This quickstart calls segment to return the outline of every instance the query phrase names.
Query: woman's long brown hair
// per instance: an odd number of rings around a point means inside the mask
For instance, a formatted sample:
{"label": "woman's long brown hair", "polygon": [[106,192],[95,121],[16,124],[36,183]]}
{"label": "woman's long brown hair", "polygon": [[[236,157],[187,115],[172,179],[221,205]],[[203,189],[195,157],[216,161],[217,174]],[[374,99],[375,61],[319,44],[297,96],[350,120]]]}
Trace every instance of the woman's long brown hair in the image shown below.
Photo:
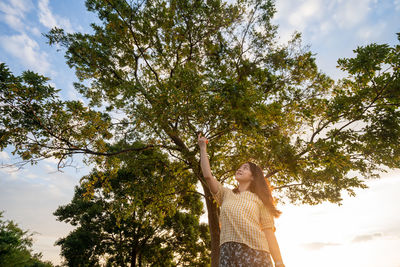
{"label": "woman's long brown hair", "polygon": [[[251,192],[256,194],[262,201],[267,208],[273,216],[277,218],[280,216],[281,212],[276,208],[274,199],[273,199],[271,191],[271,187],[269,182],[267,178],[265,178],[261,168],[254,163],[250,162],[246,162],[249,164],[251,173],[252,173],[254,179],[251,183],[249,188]],[[235,193],[239,193],[237,186],[233,191]]]}

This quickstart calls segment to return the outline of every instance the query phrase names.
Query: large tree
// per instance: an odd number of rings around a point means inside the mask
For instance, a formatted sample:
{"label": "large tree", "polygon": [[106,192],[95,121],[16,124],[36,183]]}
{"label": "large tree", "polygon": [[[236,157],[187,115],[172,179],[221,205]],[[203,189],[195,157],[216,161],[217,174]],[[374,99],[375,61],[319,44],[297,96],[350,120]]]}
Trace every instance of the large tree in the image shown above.
{"label": "large tree", "polygon": [[[108,266],[155,266],[207,266],[209,259],[209,245],[210,239],[207,224],[199,223],[200,215],[204,212],[200,194],[196,193],[195,183],[197,179],[188,171],[179,173],[186,176],[184,181],[176,178],[173,172],[178,171],[182,164],[170,163],[166,157],[154,150],[148,150],[142,154],[130,153],[119,156],[124,163],[124,167],[118,171],[116,178],[111,180],[107,188],[103,185],[98,173],[95,169],[90,175],[83,177],[81,186],[76,187],[74,197],[69,204],[59,207],[54,214],[61,221],[67,222],[78,227],[55,243],[61,246],[61,252],[68,266],[101,266],[102,260]],[[88,183],[94,191],[92,197],[87,197]]]}
{"label": "large tree", "polygon": [[[286,45],[278,45],[277,26],[270,23],[275,11],[273,0],[240,0],[229,3],[217,0],[201,1],[161,1],[86,0],[87,9],[97,14],[102,24],[92,24],[93,34],[66,34],[62,29],[54,28],[46,35],[50,45],[57,44],[64,48],[67,62],[81,81],[75,84],[76,89],[91,102],[88,107],[77,101],[62,101],[57,98],[55,89],[47,85],[45,77],[27,71],[18,77],[13,76],[5,65],[1,65],[1,104],[2,118],[0,143],[1,149],[11,144],[24,161],[33,163],[43,158],[53,156],[59,159],[61,168],[74,153],[84,153],[89,160],[115,175],[121,164],[114,155],[130,151],[140,152],[153,147],[158,147],[169,153],[171,157],[185,164],[201,183],[205,194],[211,236],[212,266],[217,266],[219,251],[219,231],[217,207],[201,174],[196,140],[198,131],[202,131],[210,141],[209,152],[213,174],[221,181],[230,181],[234,170],[239,163],[251,158],[263,167],[279,194],[296,203],[316,204],[325,201],[340,203],[343,189],[354,196],[354,188],[365,188],[364,179],[378,176],[383,167],[396,168],[399,164],[399,46],[373,44],[357,48],[355,58],[338,60],[339,67],[349,75],[336,82],[317,69],[314,55],[301,44],[300,34],[296,34]],[[140,139],[139,145],[110,149],[110,144],[118,140],[133,144]],[[119,121],[111,117],[116,112],[124,115]]]}

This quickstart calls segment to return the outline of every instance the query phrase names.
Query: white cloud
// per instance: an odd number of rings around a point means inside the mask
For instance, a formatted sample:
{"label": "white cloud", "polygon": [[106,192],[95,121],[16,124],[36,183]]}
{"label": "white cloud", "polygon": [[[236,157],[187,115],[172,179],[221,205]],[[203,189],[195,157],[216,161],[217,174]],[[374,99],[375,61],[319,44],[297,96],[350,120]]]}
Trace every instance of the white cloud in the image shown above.
{"label": "white cloud", "polygon": [[53,14],[49,6],[49,0],[39,0],[38,6],[39,10],[39,20],[45,27],[50,28],[56,27],[62,28],[67,32],[74,32],[69,19]]}
{"label": "white cloud", "polygon": [[274,18],[274,23],[279,24],[279,35],[281,43],[285,43],[290,40],[294,31],[304,32],[312,32],[312,36],[320,35],[320,32],[327,33],[331,28],[332,23],[328,23],[326,20],[330,2],[323,0],[304,0],[300,1],[290,0],[278,0],[276,3],[277,12]]}
{"label": "white cloud", "polygon": [[307,24],[307,23],[310,18],[314,19],[319,17],[320,16],[321,6],[321,1],[319,0],[308,0],[306,1],[305,1],[299,6],[295,9],[293,13],[290,14],[289,19],[289,23],[293,26],[298,27],[296,28],[302,31]]}
{"label": "white cloud", "polygon": [[0,151],[0,159],[5,159],[6,160],[10,159],[10,158],[7,152],[5,151]]}
{"label": "white cloud", "polygon": [[34,179],[38,178],[38,175],[31,173],[29,173],[25,175],[25,177],[30,179]]}
{"label": "white cloud", "polygon": [[52,157],[48,158],[46,158],[42,161],[54,164],[58,164],[59,163],[59,159]]}
{"label": "white cloud", "polygon": [[[36,252],[42,252],[44,260],[50,260],[55,264],[60,264],[61,259],[59,255],[60,247],[54,245],[55,241],[61,237],[65,236],[74,228],[67,224],[56,221],[56,217],[51,214],[60,206],[69,203],[73,196],[75,185],[79,184],[79,180],[80,176],[64,173],[59,173],[47,174],[44,169],[43,163],[39,163],[38,165],[32,168],[16,172],[16,178],[9,177],[0,173],[0,210],[4,210],[6,219],[13,220],[19,224],[22,229],[40,233],[34,236],[35,241],[33,247]],[[36,175],[35,179],[32,175]]]}
{"label": "white cloud", "polygon": [[354,27],[364,21],[371,9],[372,0],[337,0],[337,6],[334,12],[334,19],[337,24],[342,28],[350,28]]}
{"label": "white cloud", "polygon": [[19,17],[9,13],[10,14],[2,14],[1,20],[2,20],[11,27],[11,28],[20,32],[23,31],[24,26],[20,18]]}
{"label": "white cloud", "polygon": [[400,11],[400,0],[396,0],[394,1],[395,9]]}
{"label": "white cloud", "polygon": [[9,53],[13,56],[19,59],[21,63],[25,67],[42,74],[49,74],[54,75],[54,71],[50,71],[50,64],[48,60],[48,54],[40,50],[40,48],[37,42],[29,37],[27,34],[23,33],[22,34],[9,36],[0,36],[0,45]]}
{"label": "white cloud", "polygon": [[322,22],[319,26],[319,29],[320,33],[324,35],[325,34],[329,33],[333,28],[333,24],[329,21],[324,21],[326,22]]}
{"label": "white cloud", "polygon": [[29,11],[32,7],[32,1],[30,0],[10,0],[11,5],[24,12],[25,12]]}
{"label": "white cloud", "polygon": [[[376,0],[304,0],[300,1],[296,0],[278,0],[276,3],[277,12],[274,19],[279,26],[280,36],[284,42],[289,40],[291,35],[295,30],[309,35],[310,40],[317,40],[335,31],[340,31],[352,29],[362,26],[370,14],[372,10],[378,6]],[[399,2],[400,0],[395,0]]]}
{"label": "white cloud", "polygon": [[366,242],[374,239],[380,237],[384,236],[383,235],[382,233],[370,233],[372,234],[367,234],[359,235],[355,236],[353,240],[352,241],[353,243],[362,242]]}
{"label": "white cloud", "polygon": [[44,164],[44,170],[49,174],[57,172],[56,168],[52,166],[49,164]]}
{"label": "white cloud", "polygon": [[382,21],[373,25],[368,25],[359,29],[357,32],[357,36],[364,41],[368,41],[372,39],[378,39],[379,36],[381,36],[385,29],[387,25],[385,22]]}
{"label": "white cloud", "polygon": [[41,34],[40,30],[36,27],[27,27],[30,32],[36,36],[41,36]]}
{"label": "white cloud", "polygon": [[8,53],[19,60],[19,61],[23,67],[48,76],[53,76],[57,73],[52,70],[48,55],[46,52],[42,51],[38,43],[31,35],[34,36],[41,37],[41,33],[35,22],[27,17],[28,12],[35,8],[31,0],[10,0],[7,2],[0,2],[0,21],[5,22],[10,29],[14,30],[19,33],[12,35],[4,35],[0,36],[0,46]]}
{"label": "white cloud", "polygon": [[310,242],[312,243],[307,243],[303,244],[303,247],[309,250],[318,250],[328,246],[338,246],[342,244],[330,242]]}
{"label": "white cloud", "polygon": [[0,173],[3,173],[3,175],[1,175],[2,178],[5,177],[9,179],[13,180],[17,178],[18,168],[17,168],[13,166],[8,166],[6,167],[1,167],[0,169]]}
{"label": "white cloud", "polygon": [[[34,8],[31,0],[10,0],[7,2],[0,2],[0,21],[4,22],[11,28],[21,33],[23,33],[27,31],[32,32],[35,36],[40,36],[40,32],[38,28],[31,25],[32,21],[24,21],[27,13]],[[58,15],[53,13],[49,5],[49,0],[39,0],[37,10],[38,8],[38,18],[40,23],[44,26],[50,29],[56,26],[65,29],[66,32],[74,32],[73,28],[69,19]],[[83,30],[82,26],[78,26],[78,29]]]}
{"label": "white cloud", "polygon": [[4,21],[7,25],[13,29],[18,31],[21,32],[23,31],[25,25],[22,21],[25,17],[26,12],[27,12],[32,8],[32,4],[31,1],[27,0],[11,0],[8,4],[4,2],[0,2],[0,9],[1,13],[0,20]]}
{"label": "white cloud", "polygon": [[[339,206],[328,203],[315,206],[300,206],[286,205],[280,208],[283,212],[280,218],[276,220],[277,230],[276,235],[282,250],[282,255],[292,255],[285,259],[287,266],[307,266],[311,267],[322,266],[326,267],[341,266],[362,266],[369,267],[380,266],[397,267],[400,257],[398,253],[394,253],[392,248],[400,245],[399,209],[397,204],[400,200],[398,189],[400,185],[400,172],[397,170],[383,175],[381,179],[368,181],[369,188],[364,190],[358,189],[356,198],[344,196],[343,206]],[[338,259],[331,255],[341,255]],[[293,227],[293,222],[296,222],[296,228]],[[344,259],[346,263],[342,264]]]}

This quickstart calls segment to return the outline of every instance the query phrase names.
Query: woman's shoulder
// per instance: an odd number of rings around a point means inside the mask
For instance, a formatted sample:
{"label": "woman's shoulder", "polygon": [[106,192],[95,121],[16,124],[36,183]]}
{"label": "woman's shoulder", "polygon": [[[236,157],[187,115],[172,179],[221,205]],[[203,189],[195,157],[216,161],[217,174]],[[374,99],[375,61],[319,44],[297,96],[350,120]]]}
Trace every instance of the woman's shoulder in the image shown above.
{"label": "woman's shoulder", "polygon": [[224,185],[220,184],[220,186],[219,191],[220,189],[222,194],[233,193],[232,191],[233,190],[229,188]]}
{"label": "woman's shoulder", "polygon": [[259,196],[255,193],[249,191],[250,194],[253,201],[254,201],[259,205],[261,206],[264,205],[264,204]]}

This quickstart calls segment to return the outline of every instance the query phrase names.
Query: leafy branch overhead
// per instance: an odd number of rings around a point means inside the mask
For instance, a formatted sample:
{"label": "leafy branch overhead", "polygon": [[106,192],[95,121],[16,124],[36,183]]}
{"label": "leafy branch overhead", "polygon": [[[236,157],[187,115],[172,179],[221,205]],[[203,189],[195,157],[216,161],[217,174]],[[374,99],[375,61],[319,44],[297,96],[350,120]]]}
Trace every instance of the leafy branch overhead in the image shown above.
{"label": "leafy branch overhead", "polygon": [[136,146],[118,151],[110,151],[110,145],[106,142],[113,137],[113,127],[117,127],[119,123],[112,123],[109,114],[86,107],[81,101],[62,101],[57,94],[60,91],[47,84],[48,78],[26,70],[20,77],[16,77],[11,73],[4,63],[0,63],[1,80],[1,97],[2,104],[0,110],[3,115],[0,144],[2,150],[10,144],[14,146],[13,154],[19,155],[23,161],[19,163],[21,166],[29,162],[33,164],[44,158],[56,157],[59,161],[59,168],[64,167],[67,158],[74,154],[85,154],[97,156],[112,156],[131,151],[139,151],[155,147],[156,145]]}
{"label": "leafy branch overhead", "polygon": [[[210,141],[209,152],[214,173],[218,179],[228,181],[237,165],[250,157],[266,169],[275,188],[294,202],[315,204],[323,201],[340,202],[343,189],[353,195],[355,188],[364,187],[363,178],[376,177],[383,167],[395,168],[399,163],[399,46],[373,44],[356,48],[354,58],[337,60],[339,67],[348,74],[346,78],[336,81],[319,71],[313,54],[301,42],[301,35],[296,33],[286,45],[279,45],[277,37],[277,26],[270,23],[275,11],[273,1],[240,1],[229,3],[218,1],[155,1],[87,0],[87,9],[97,14],[102,24],[92,24],[93,34],[65,33],[63,29],[55,28],[45,35],[50,45],[62,45],[67,62],[75,70],[80,82],[73,85],[90,103],[88,107],[77,101],[62,101],[56,96],[57,90],[48,85],[46,78],[28,71],[17,77],[13,76],[3,63],[1,70],[1,110],[3,114],[1,128],[1,149],[11,144],[26,163],[53,156],[59,159],[61,168],[76,153],[86,154],[89,162],[97,163],[101,167],[118,169],[120,164],[114,155],[130,151],[140,152],[157,146],[178,161],[183,163],[201,178],[198,166],[197,132],[202,131]],[[127,145],[113,151],[112,144],[116,142]],[[116,113],[124,115],[119,121],[112,116]]]}

